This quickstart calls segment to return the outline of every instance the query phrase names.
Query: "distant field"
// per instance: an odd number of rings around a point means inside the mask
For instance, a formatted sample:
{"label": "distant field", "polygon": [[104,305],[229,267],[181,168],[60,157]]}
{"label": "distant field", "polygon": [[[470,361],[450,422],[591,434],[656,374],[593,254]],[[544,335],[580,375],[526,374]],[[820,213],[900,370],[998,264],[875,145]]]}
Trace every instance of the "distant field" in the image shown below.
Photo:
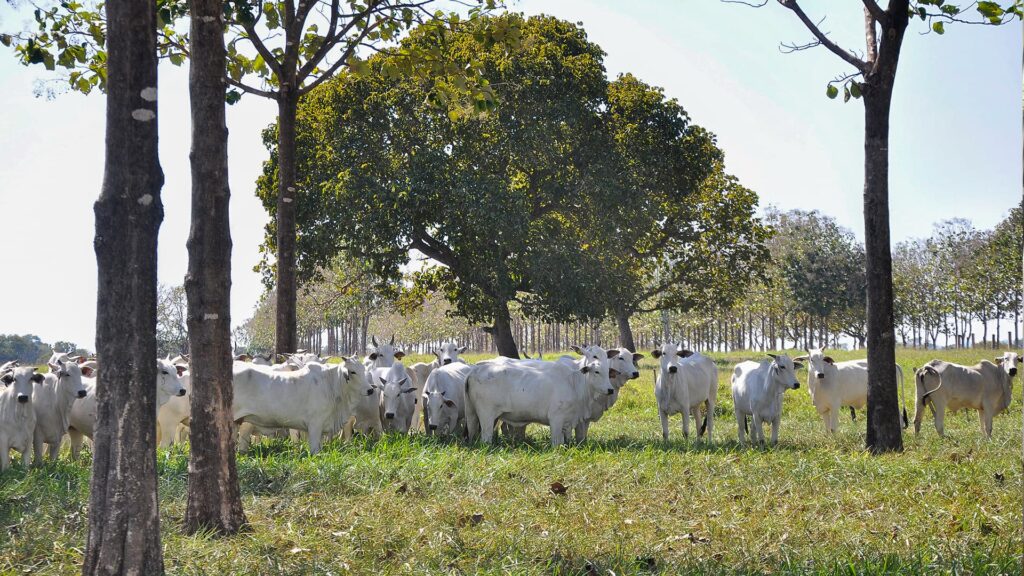
{"label": "distant field", "polygon": [[[714,444],[682,440],[677,416],[672,422],[672,441],[663,443],[653,393],[652,359],[642,361],[641,378],[628,384],[616,406],[591,428],[591,441],[582,446],[551,450],[546,428],[531,426],[528,444],[488,447],[433,440],[420,436],[329,443],[321,454],[308,458],[299,444],[266,441],[238,459],[245,505],[252,531],[230,539],[180,536],[179,525],[185,509],[187,453],[180,448],[158,454],[165,563],[170,574],[467,574],[802,573],[849,574],[889,572],[1021,573],[1022,538],[1021,392],[1017,381],[1010,412],[996,417],[992,441],[982,437],[976,412],[947,415],[945,440],[937,437],[928,413],[920,437],[905,435],[905,453],[874,457],[864,451],[865,414],[853,422],[844,416],[839,434],[827,436],[806,392],[806,371],[800,371],[801,389],[786,392],[779,446],[774,449],[738,449],[727,376],[735,360],[760,357],[760,353],[713,354],[721,370]],[[37,470],[12,469],[0,476],[0,573],[77,573],[84,545],[89,466],[64,460]],[[968,364],[996,355],[988,351],[898,351],[911,419],[914,399],[912,369],[935,357]],[[835,351],[836,360],[863,357],[864,353]],[[568,488],[564,494],[553,494],[551,484],[558,481]]]}

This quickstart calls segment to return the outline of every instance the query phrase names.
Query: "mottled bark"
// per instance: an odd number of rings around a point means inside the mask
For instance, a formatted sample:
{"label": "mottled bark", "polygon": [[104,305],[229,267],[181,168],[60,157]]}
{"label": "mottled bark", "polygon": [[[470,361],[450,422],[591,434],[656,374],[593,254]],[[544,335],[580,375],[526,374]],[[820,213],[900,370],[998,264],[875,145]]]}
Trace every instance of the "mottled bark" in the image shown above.
{"label": "mottled bark", "polygon": [[163,179],[158,157],[156,22],[155,3],[112,0],[106,3],[107,29],[107,90],[104,177],[100,197],[94,205],[96,233],[94,242],[98,273],[97,323],[96,342],[100,370],[97,382],[97,424],[94,437],[93,462],[83,575],[163,574],[157,490],[156,457],[156,372],[157,242],[163,211],[160,195]]}
{"label": "mottled bark", "polygon": [[188,328],[190,345],[191,399],[190,452],[185,530],[190,533],[209,530],[222,534],[234,534],[245,524],[236,467],[232,411],[232,354],[230,312],[231,258],[232,245],[229,222],[228,141],[225,113],[225,52],[221,0],[191,0],[191,23],[190,94],[192,121],[191,175],[192,179],[192,223],[188,243],[189,261],[185,284],[188,301]]}
{"label": "mottled bark", "polygon": [[298,200],[296,188],[296,128],[297,96],[286,82],[281,88],[278,98],[278,195],[276,211],[277,236],[276,291],[276,330],[275,351],[279,354],[295,352],[297,348],[297,325],[296,306],[297,292],[296,269],[296,204]]}
{"label": "mottled bark", "polygon": [[635,342],[632,330],[629,322],[630,318],[629,314],[625,309],[620,307],[616,312],[616,320],[619,336],[619,340],[620,346],[624,347],[632,352],[636,352]]}
{"label": "mottled bark", "polygon": [[519,358],[519,353],[517,345],[511,329],[511,321],[507,303],[502,303],[497,306],[492,331],[492,335],[499,355],[511,358]]}

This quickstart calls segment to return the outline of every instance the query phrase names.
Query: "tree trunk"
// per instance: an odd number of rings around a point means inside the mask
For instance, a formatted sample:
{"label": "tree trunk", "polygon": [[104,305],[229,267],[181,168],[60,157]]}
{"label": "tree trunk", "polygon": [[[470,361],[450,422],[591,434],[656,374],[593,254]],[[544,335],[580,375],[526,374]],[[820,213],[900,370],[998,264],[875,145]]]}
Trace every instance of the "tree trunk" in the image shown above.
{"label": "tree trunk", "polygon": [[228,139],[225,117],[224,85],[225,51],[222,17],[222,0],[193,0],[189,3],[191,14],[191,54],[189,75],[192,124],[191,174],[192,178],[192,226],[188,242],[189,262],[185,285],[188,301],[188,332],[190,344],[191,399],[190,450],[185,531],[191,533],[208,530],[223,534],[235,534],[245,523],[236,468],[235,441],[231,408],[233,399],[230,306],[232,240],[230,235],[227,145]]}
{"label": "tree trunk", "polygon": [[619,335],[619,341],[620,345],[630,351],[635,353],[636,349],[633,333],[629,324],[630,317],[628,313],[625,309],[620,307],[616,311],[616,319]]}
{"label": "tree trunk", "polygon": [[296,127],[297,97],[293,90],[288,90],[287,83],[281,87],[278,102],[278,197],[276,211],[277,234],[276,293],[276,331],[275,350],[278,354],[295,352],[298,348],[297,342],[296,298],[297,298],[295,245],[296,241],[296,221],[295,217],[297,196],[295,184],[296,180]]}
{"label": "tree trunk", "polygon": [[110,0],[107,4],[107,86],[104,179],[99,199],[94,205],[96,233],[94,241],[98,273],[97,324],[96,338],[97,356],[103,368],[96,383],[97,415],[83,574],[163,574],[158,505],[156,463],[156,378],[157,239],[164,212],[160,196],[163,178],[158,156],[156,21],[156,3]]}
{"label": "tree trunk", "polygon": [[512,333],[510,316],[507,303],[501,303],[497,305],[492,332],[492,334],[497,350],[498,355],[510,358],[520,358],[515,339]]}
{"label": "tree trunk", "polygon": [[902,450],[903,446],[897,393],[891,251],[890,247],[888,169],[889,117],[893,87],[902,40],[908,21],[906,1],[890,3],[888,23],[882,30],[877,66],[866,78],[867,88],[863,92],[865,111],[865,159],[864,210],[867,289],[867,339],[869,375],[866,447],[874,454]]}

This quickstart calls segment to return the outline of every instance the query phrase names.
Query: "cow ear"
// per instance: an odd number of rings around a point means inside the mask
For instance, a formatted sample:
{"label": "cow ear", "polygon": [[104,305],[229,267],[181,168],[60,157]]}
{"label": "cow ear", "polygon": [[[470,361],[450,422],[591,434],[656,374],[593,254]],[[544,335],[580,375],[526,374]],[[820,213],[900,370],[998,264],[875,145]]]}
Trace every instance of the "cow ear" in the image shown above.
{"label": "cow ear", "polygon": [[933,366],[929,365],[926,365],[923,367],[926,372],[930,374],[937,374],[937,372]]}
{"label": "cow ear", "polygon": [[387,380],[383,377],[378,377],[379,380],[382,386],[387,384]]}
{"label": "cow ear", "polygon": [[655,358],[659,358],[662,356],[662,352],[659,350],[653,350],[651,353],[652,357]]}
{"label": "cow ear", "polygon": [[402,390],[402,392],[403,394],[413,392],[417,390],[417,388],[416,387],[412,387],[407,389]]}
{"label": "cow ear", "polygon": [[188,366],[179,364],[174,366],[176,367],[177,374],[180,378],[182,376],[184,372],[188,370]]}
{"label": "cow ear", "polygon": [[1020,363],[1024,362],[1019,354],[1017,358],[1016,357],[1016,362],[1019,363]]}
{"label": "cow ear", "polygon": [[589,373],[590,369],[589,365],[584,365],[580,370],[581,373],[585,374]]}
{"label": "cow ear", "polygon": [[994,363],[999,364],[1003,362],[1005,358],[1002,356],[998,356],[1000,357],[995,357],[993,361]]}
{"label": "cow ear", "polygon": [[799,362],[794,362],[794,370],[798,370],[803,368],[803,364]]}
{"label": "cow ear", "polygon": [[677,350],[677,355],[683,358],[686,358],[693,355],[694,354],[692,351],[688,350],[679,350],[678,352]]}
{"label": "cow ear", "polygon": [[372,353],[367,357],[371,360],[376,360],[378,355],[375,351],[374,353]]}
{"label": "cow ear", "polygon": [[55,373],[59,372],[60,368],[59,361],[56,363],[48,362],[48,366],[49,370],[51,373]]}
{"label": "cow ear", "polygon": [[824,356],[823,359],[826,363],[830,364],[834,364],[835,363],[833,358],[829,356]]}
{"label": "cow ear", "polygon": [[455,350],[457,350],[457,353],[461,354],[465,352],[466,351],[468,346],[464,345],[464,346],[459,347]]}
{"label": "cow ear", "polygon": [[801,362],[809,360],[809,356],[805,355],[806,356],[801,356],[793,358],[794,362]]}
{"label": "cow ear", "polygon": [[400,360],[405,356],[405,353],[401,351],[398,351],[394,353],[394,355],[395,359]]}
{"label": "cow ear", "polygon": [[9,385],[13,383],[14,382],[14,378],[12,374],[5,374],[0,379],[5,385]]}
{"label": "cow ear", "polygon": [[615,378],[619,376],[620,372],[617,370],[613,369],[609,369],[609,377],[611,378]]}
{"label": "cow ear", "polygon": [[377,347],[379,346],[375,336],[376,335],[372,336],[371,337],[371,342],[372,346]]}
{"label": "cow ear", "polygon": [[773,359],[773,360],[777,358],[777,356],[775,354],[767,353],[767,357],[768,356]]}
{"label": "cow ear", "polygon": [[45,379],[45,376],[41,373],[35,373],[31,376],[31,380],[36,383],[39,384],[43,383]]}
{"label": "cow ear", "polygon": [[569,348],[574,352],[578,354],[583,355],[584,355],[584,353],[580,346],[576,345],[573,345]]}
{"label": "cow ear", "polygon": [[607,358],[609,359],[614,358],[619,355],[619,350],[615,349],[612,349],[607,351]]}
{"label": "cow ear", "polygon": [[634,353],[633,356],[633,362],[636,363],[638,362],[645,357],[643,354],[639,353]]}
{"label": "cow ear", "polygon": [[456,406],[455,402],[449,399],[445,399],[444,401],[444,405],[450,408],[454,408]]}

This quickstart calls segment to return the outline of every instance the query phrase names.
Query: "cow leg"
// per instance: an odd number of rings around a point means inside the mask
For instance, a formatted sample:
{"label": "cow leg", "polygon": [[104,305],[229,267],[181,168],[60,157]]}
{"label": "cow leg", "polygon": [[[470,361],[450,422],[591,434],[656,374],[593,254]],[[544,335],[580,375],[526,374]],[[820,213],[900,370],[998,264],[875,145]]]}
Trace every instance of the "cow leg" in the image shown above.
{"label": "cow leg", "polygon": [[839,418],[841,407],[837,406],[833,406],[830,411],[830,432],[834,434],[838,431],[839,423]]}
{"label": "cow leg", "polygon": [[316,424],[311,425],[307,423],[309,449],[311,456],[319,452],[321,448],[323,434],[320,426]]}
{"label": "cow leg", "polygon": [[253,429],[253,425],[247,422],[242,422],[238,427],[237,435],[238,433],[237,450],[241,452],[244,452],[249,450],[251,443],[251,438]]}
{"label": "cow leg", "polygon": [[932,403],[934,412],[935,428],[937,432],[940,436],[944,436],[944,428],[945,404],[939,404],[933,401]]}
{"label": "cow leg", "polygon": [[763,433],[762,421],[760,417],[756,412],[752,416],[752,422],[751,441],[754,443],[758,443],[763,444],[764,440]]}
{"label": "cow leg", "polygon": [[158,421],[158,446],[162,448],[167,448],[173,445],[177,431],[178,424],[176,423],[162,422]]}
{"label": "cow leg", "polygon": [[659,414],[661,421],[663,436],[663,441],[668,441],[669,437],[669,421],[668,414],[660,409]]}
{"label": "cow leg", "polygon": [[575,443],[581,444],[587,440],[589,426],[590,422],[582,421],[576,425],[575,430]]}
{"label": "cow leg", "polygon": [[560,446],[564,443],[564,433],[562,420],[557,419],[550,419],[551,444],[554,449]]}
{"label": "cow leg", "polygon": [[993,420],[990,409],[984,408],[978,412],[983,434],[990,439],[992,432],[992,420]]}
{"label": "cow leg", "polygon": [[478,411],[477,414],[479,420],[480,432],[480,438],[482,442],[489,444],[493,443],[493,437],[497,419],[497,415],[490,411]]}
{"label": "cow leg", "polygon": [[73,461],[79,458],[83,441],[83,434],[76,429],[70,427],[68,431]]}
{"label": "cow leg", "polygon": [[21,451],[21,458],[23,467],[28,468],[30,464],[30,458],[32,453],[28,447]]}
{"label": "cow leg", "polygon": [[50,444],[48,446],[48,458],[51,460],[57,460],[59,457],[60,444],[59,442]]}
{"label": "cow leg", "polygon": [[355,418],[353,417],[347,421],[343,427],[342,432],[342,436],[343,440],[347,441],[351,439],[353,435],[353,430],[355,422]]}
{"label": "cow leg", "polygon": [[829,412],[826,410],[818,413],[821,416],[826,432],[831,432],[830,427],[831,420]]}
{"label": "cow leg", "polygon": [[39,466],[43,464],[44,441],[41,433],[37,431],[33,435],[33,452],[34,456],[32,465]]}
{"label": "cow leg", "polygon": [[737,409],[734,409],[734,415],[737,422],[738,436],[739,443],[741,446],[745,444],[746,438],[746,419],[744,415],[740,413]]}
{"label": "cow leg", "polygon": [[10,463],[10,448],[6,442],[0,442],[0,471],[4,471],[9,467]]}
{"label": "cow leg", "polygon": [[[781,414],[777,414],[771,421],[771,445],[773,446],[777,445],[778,439],[778,435],[780,426],[781,418]],[[839,415],[835,411],[834,414]]]}

